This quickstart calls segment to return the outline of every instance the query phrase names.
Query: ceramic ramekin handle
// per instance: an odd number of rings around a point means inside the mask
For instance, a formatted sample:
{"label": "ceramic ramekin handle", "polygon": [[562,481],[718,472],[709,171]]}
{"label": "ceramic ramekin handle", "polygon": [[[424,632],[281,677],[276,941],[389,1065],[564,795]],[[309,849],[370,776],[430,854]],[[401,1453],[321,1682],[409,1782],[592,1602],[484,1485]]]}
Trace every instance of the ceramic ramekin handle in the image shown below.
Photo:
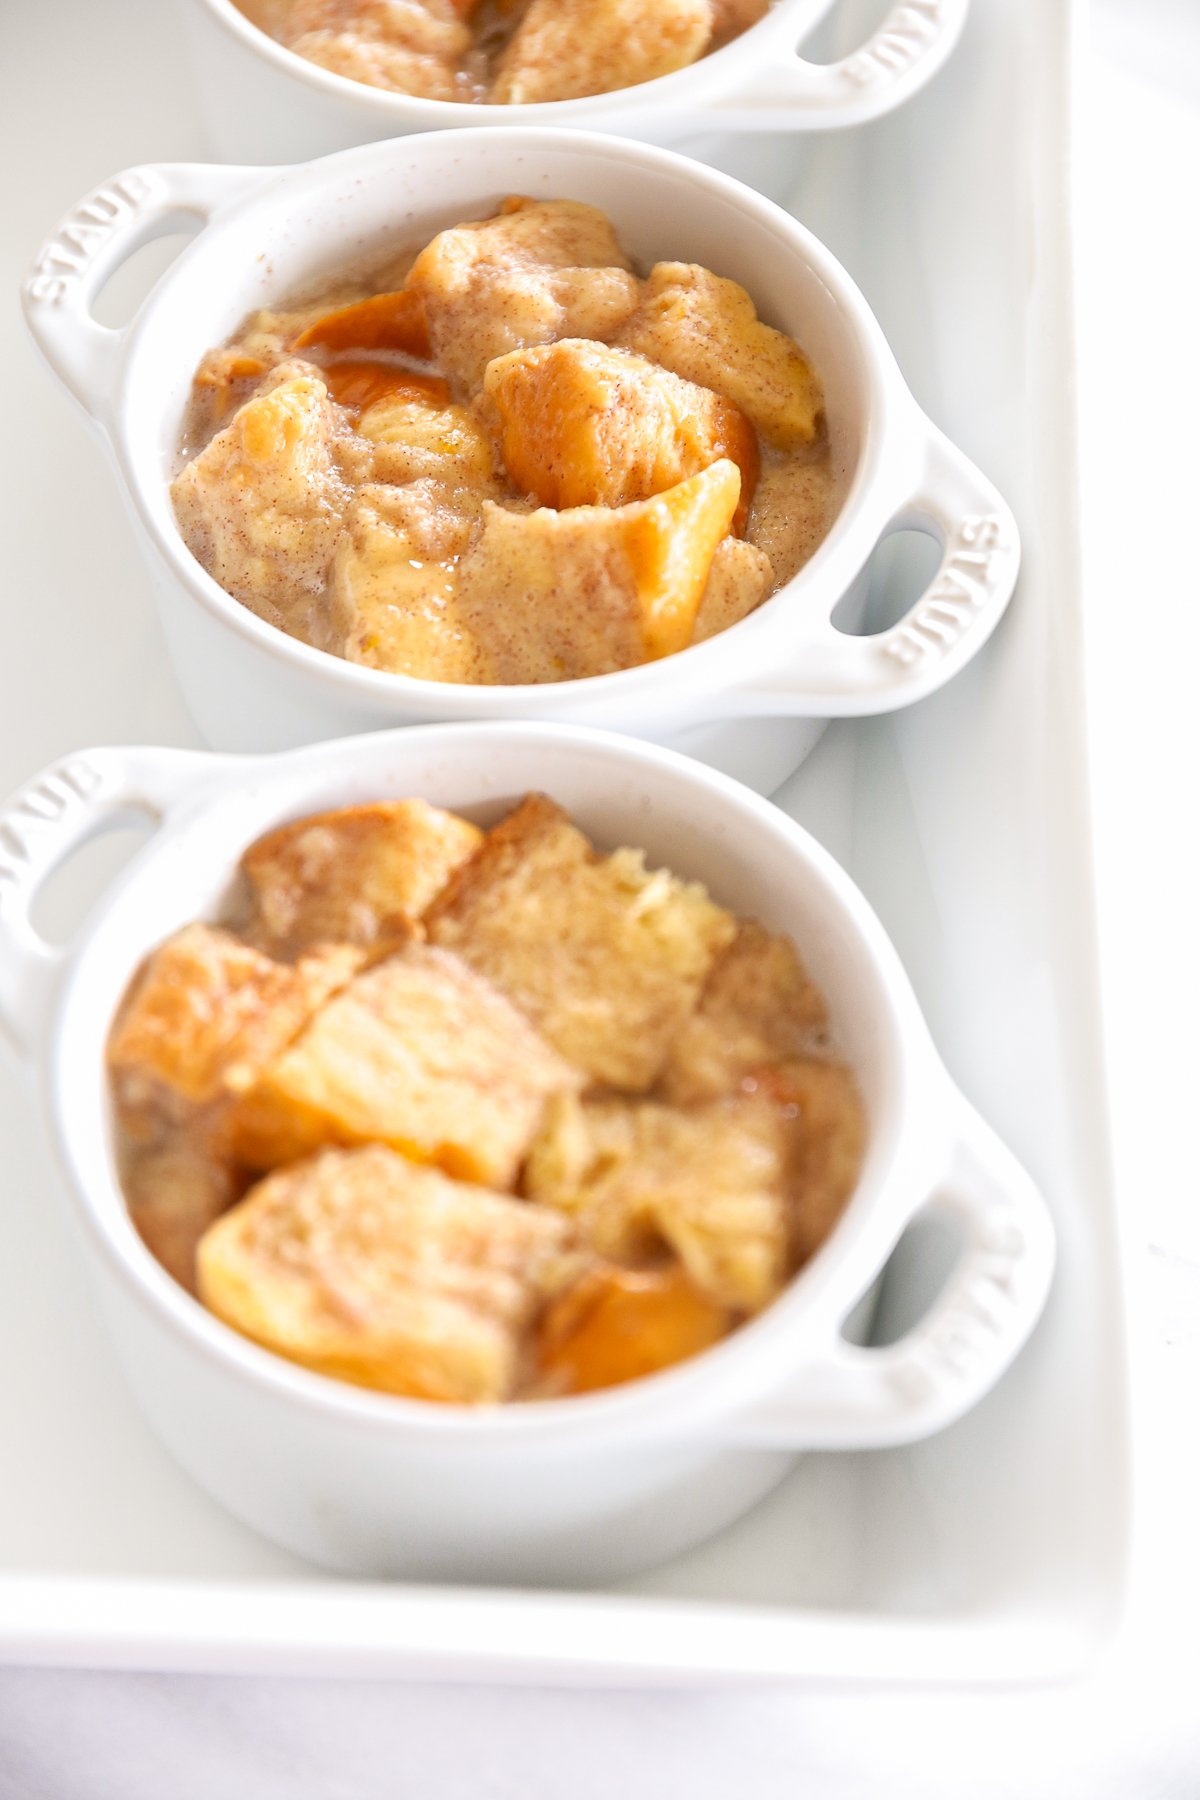
{"label": "ceramic ramekin handle", "polygon": [[837,1331],[823,1356],[808,1364],[801,1384],[771,1396],[737,1419],[731,1430],[738,1442],[781,1448],[872,1448],[914,1441],[936,1432],[968,1411],[999,1379],[1026,1340],[1043,1308],[1055,1263],[1054,1235],[1046,1204],[1026,1171],[980,1117],[961,1102],[961,1119],[951,1155],[940,1179],[900,1223],[928,1210],[949,1218],[958,1228],[962,1244],[956,1262],[938,1296],[921,1321],[896,1343],[878,1348],[853,1346]]}
{"label": "ceramic ramekin handle", "polygon": [[26,1054],[39,1043],[67,948],[50,945],[36,929],[30,916],[40,890],[57,867],[80,845],[107,829],[139,819],[159,820],[203,775],[210,774],[215,759],[207,753],[145,748],[102,748],[74,754],[32,778],[0,808],[0,1029]]}
{"label": "ceramic ramekin handle", "polygon": [[88,416],[103,426],[111,409],[125,331],[101,326],[92,315],[92,303],[112,274],[137,250],[150,240],[207,220],[261,177],[264,171],[199,164],[159,164],[132,168],[110,178],[70,210],[39,251],[21,294],[27,323],[48,363]]}
{"label": "ceramic ramekin handle", "polygon": [[[765,58],[741,86],[710,106],[712,113],[724,116],[725,125],[829,128],[854,125],[879,117],[908,100],[944,63],[959,40],[971,0],[898,0],[872,37],[847,57],[829,64],[810,63],[798,54],[794,44],[785,40],[780,46],[783,53]],[[786,14],[779,26],[786,30]]]}
{"label": "ceramic ramekin handle", "polygon": [[739,685],[739,694],[762,712],[840,717],[882,713],[904,707],[941,687],[977,653],[1002,617],[1014,590],[1020,557],[1019,533],[1012,512],[994,486],[955,445],[926,421],[924,457],[880,536],[912,529],[934,536],[942,546],[941,562],[933,579],[897,624],[871,636],[841,632],[830,618],[816,620],[811,632],[799,634],[790,658],[780,658],[771,671]]}

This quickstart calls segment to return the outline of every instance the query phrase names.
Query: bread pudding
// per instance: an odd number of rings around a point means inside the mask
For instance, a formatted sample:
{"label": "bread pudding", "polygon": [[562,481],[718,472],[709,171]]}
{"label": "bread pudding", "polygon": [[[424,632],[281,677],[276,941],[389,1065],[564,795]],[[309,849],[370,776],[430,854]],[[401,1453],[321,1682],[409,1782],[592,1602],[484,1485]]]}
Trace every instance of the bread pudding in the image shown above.
{"label": "bread pudding", "polygon": [[265,33],[314,65],[375,88],[439,101],[526,104],[576,99],[632,87],[685,68],[735,38],[766,14],[770,0],[237,0],[242,12]]}
{"label": "bread pudding", "polygon": [[640,276],[602,212],[575,201],[510,198],[493,216],[444,230],[418,251],[285,310],[253,314],[228,344],[205,355],[196,373],[172,504],[186,545],[227,593],[274,625],[317,648],[369,668],[433,682],[539,685],[614,672],[674,654],[735,625],[796,574],[827,532],[837,506],[819,380],[797,343],[761,320],[744,288],[698,265],[662,261]]}
{"label": "bread pudding", "polygon": [[826,1007],[792,945],[627,846],[602,854],[551,799],[531,794],[488,830],[415,799],[364,804],[283,824],[248,847],[224,918],[186,925],[153,951],[129,985],[109,1037],[107,1055],[121,1178],[134,1223],[154,1256],[216,1316],[262,1346],[324,1375],[398,1395],[464,1405],[563,1397],[647,1376],[715,1345],[771,1303],[832,1230],[856,1183],[866,1128],[854,1076],[832,1049]]}

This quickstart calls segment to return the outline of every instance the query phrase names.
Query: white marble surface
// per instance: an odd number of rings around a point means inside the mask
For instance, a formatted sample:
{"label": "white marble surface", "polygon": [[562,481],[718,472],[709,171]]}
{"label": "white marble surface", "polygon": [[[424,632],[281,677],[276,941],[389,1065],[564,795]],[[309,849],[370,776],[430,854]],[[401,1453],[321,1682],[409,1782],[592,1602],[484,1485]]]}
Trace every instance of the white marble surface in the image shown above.
{"label": "white marble surface", "polygon": [[[1195,509],[1200,378],[1195,344],[1195,197],[1200,181],[1200,10],[1193,0],[1096,0],[1096,47],[1088,77],[1090,121],[1080,146],[1084,228],[1079,286],[1085,428],[1091,725],[1099,886],[1118,1186],[1127,1220],[1134,1304],[1140,1510],[1129,1626],[1100,1671],[1062,1691],[996,1695],[770,1693],[735,1696],[604,1694],[0,1671],[0,1800],[196,1800],[216,1794],[374,1800],[376,1796],[650,1795],[677,1784],[698,1800],[738,1793],[765,1800],[804,1791],[835,1800],[977,1797],[981,1800],[1193,1800],[1200,1791],[1200,1471],[1195,1448],[1200,1396],[1200,1212],[1188,1133],[1197,1076],[1193,1021],[1200,1010],[1193,778],[1199,731],[1191,681],[1200,648],[1200,611],[1186,543]],[[100,678],[105,655],[135,655],[141,619],[78,648],[75,679]],[[3,235],[18,237],[20,262],[45,219],[26,215],[15,183]],[[22,80],[19,27],[6,18],[5,83]],[[128,161],[145,154],[149,123],[130,120]],[[29,762],[41,752],[33,708],[22,726]],[[73,200],[79,181],[65,169],[61,202]]]}

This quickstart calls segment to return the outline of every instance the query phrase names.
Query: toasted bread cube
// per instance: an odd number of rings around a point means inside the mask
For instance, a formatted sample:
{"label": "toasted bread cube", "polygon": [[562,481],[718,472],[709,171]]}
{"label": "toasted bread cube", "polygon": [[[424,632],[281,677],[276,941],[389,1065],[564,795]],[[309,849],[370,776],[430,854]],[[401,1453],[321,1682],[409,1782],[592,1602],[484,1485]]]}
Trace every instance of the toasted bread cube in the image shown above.
{"label": "toasted bread cube", "polygon": [[436,1163],[454,1175],[499,1187],[511,1186],[549,1095],[579,1086],[578,1074],[548,1047],[509,1001],[459,959],[445,951],[412,944],[360,976],[316,1016],[308,1030],[265,1070],[257,1086],[233,1112],[229,1140],[235,1157],[251,1167],[268,1168],[331,1144],[385,1143],[420,1162]]}
{"label": "toasted bread cube", "polygon": [[253,396],[173,481],[171,491],[178,525],[189,549],[219,584],[238,599],[274,622],[287,624],[323,590],[339,534],[347,493],[333,448],[337,425],[325,386],[314,374],[295,376]]}
{"label": "toasted bread cube", "polygon": [[606,338],[614,333],[637,306],[638,283],[604,213],[581,203],[562,200],[537,201],[514,196],[491,218],[459,225],[436,236],[414,261],[407,285],[422,298],[437,364],[465,397],[478,394],[488,362],[521,347],[565,337]]}
{"label": "toasted bread cube", "polygon": [[790,939],[768,933],[757,921],[743,919],[738,923],[737,936],[712,969],[698,1005],[673,1040],[661,1087],[665,1097],[674,1104],[693,1104],[733,1092],[748,1074],[777,1061],[821,1055],[828,1046],[828,1014],[823,996],[807,976]]}
{"label": "toasted bread cube", "polygon": [[246,1185],[229,1165],[212,1155],[202,1135],[176,1131],[147,1146],[128,1146],[121,1160],[121,1181],[133,1223],[148,1249],[171,1276],[189,1291],[196,1291],[195,1256],[200,1239],[209,1226],[239,1198]]}
{"label": "toasted bread cube", "polygon": [[511,478],[543,505],[556,508],[596,505],[616,507],[663,492],[725,457],[737,463],[742,479],[735,531],[744,526],[758,473],[758,442],[748,421],[729,400],[679,377],[640,356],[587,340],[568,339],[511,353],[488,364],[483,387],[500,420],[502,453]]}
{"label": "toasted bread cube", "polygon": [[240,865],[249,885],[253,912],[246,929],[256,943],[275,957],[290,957],[318,943],[348,943],[375,949],[394,940],[402,942],[418,933],[422,916],[456,868],[480,845],[484,834],[468,821],[417,798],[347,807],[294,820],[258,838],[243,855]]}
{"label": "toasted bread cube", "polygon": [[[350,661],[427,681],[486,683],[494,679],[491,660],[464,621],[457,597],[457,562],[478,518],[481,498],[467,489],[451,494],[433,482],[421,481],[395,491],[381,506],[366,499],[353,509],[333,562],[330,587],[330,617],[342,654]],[[380,492],[364,488],[364,495]]]}
{"label": "toasted bread cube", "polygon": [[622,849],[602,858],[556,804],[535,794],[489,832],[479,853],[459,870],[426,918],[431,940],[460,955],[511,998],[558,1051],[592,1079],[632,1091],[648,1090],[660,1073],[675,1035],[691,1010],[717,956],[734,937],[732,915],[712,902],[701,885],[685,883],[666,870],[647,871],[640,851]]}
{"label": "toasted bread cube", "polygon": [[456,598],[457,618],[479,647],[496,683],[538,683],[580,678],[626,668],[676,652],[689,644],[716,548],[729,529],[738,503],[740,479],[736,465],[725,459],[661,494],[620,508],[578,507],[563,511],[512,512],[489,503],[484,507],[483,528],[459,564]]}
{"label": "toasted bread cube", "polygon": [[832,527],[838,506],[835,478],[827,461],[811,463],[790,456],[763,469],[746,530],[747,542],[765,554],[771,566],[773,585],[777,587],[792,579],[812,555]]}
{"label": "toasted bread cube", "polygon": [[143,1140],[216,1101],[246,1091],[264,1068],[359,967],[363,953],[348,946],[329,946],[291,966],[282,965],[225,930],[194,923],[178,932],[151,955],[126,997],[108,1041],[107,1058],[121,1129]]}
{"label": "toasted bread cube", "polygon": [[793,1264],[802,1264],[820,1247],[837,1223],[856,1186],[867,1140],[866,1118],[857,1083],[850,1068],[831,1057],[796,1058],[759,1072],[745,1085],[780,1108],[788,1128],[791,1201],[789,1236]]}
{"label": "toasted bread cube", "polygon": [[715,1304],[742,1313],[754,1313],[775,1297],[789,1274],[789,1140],[784,1112],[767,1098],[749,1095],[686,1111],[654,1103],[611,1099],[559,1103],[547,1117],[546,1130],[533,1146],[524,1174],[524,1190],[534,1200],[567,1211],[599,1254],[620,1261],[642,1261],[665,1241],[681,1260],[695,1286]]}
{"label": "toasted bread cube", "polygon": [[587,1272],[548,1308],[538,1328],[536,1353],[537,1391],[542,1398],[587,1392],[637,1379],[696,1355],[724,1337],[736,1322],[732,1314],[699,1291],[678,1263],[638,1270],[604,1266]]}
{"label": "toasted bread cube", "polygon": [[517,1381],[521,1341],[542,1303],[573,1275],[577,1262],[570,1225],[561,1215],[446,1178],[379,1145],[348,1151],[333,1151],[269,1176],[209,1229],[199,1245],[198,1268],[200,1298],[220,1319],[269,1350],[320,1373],[372,1389],[437,1401],[473,1404],[505,1400]]}
{"label": "toasted bread cube", "polygon": [[760,322],[752,299],[742,287],[696,264],[662,263],[652,268],[638,309],[616,341],[682,376],[731,399],[769,443],[784,451],[813,441],[823,408],[821,384],[794,340]]}
{"label": "toasted bread cube", "polygon": [[498,103],[523,104],[572,99],[632,87],[690,65],[705,52],[712,30],[711,0],[577,0],[570,6],[559,0],[532,0],[499,63],[491,97]]}
{"label": "toasted bread cube", "polygon": [[740,538],[728,537],[717,546],[694,623],[692,641],[699,643],[734,625],[757,608],[773,588],[772,566],[765,553]]}

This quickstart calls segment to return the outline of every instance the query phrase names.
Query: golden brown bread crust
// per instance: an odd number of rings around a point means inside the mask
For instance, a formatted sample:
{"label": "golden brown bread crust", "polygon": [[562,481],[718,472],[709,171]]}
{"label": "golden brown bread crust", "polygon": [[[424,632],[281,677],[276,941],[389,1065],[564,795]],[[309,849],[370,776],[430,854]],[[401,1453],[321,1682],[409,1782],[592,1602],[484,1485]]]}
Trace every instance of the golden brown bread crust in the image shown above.
{"label": "golden brown bread crust", "polygon": [[487,835],[479,852],[458,870],[425,919],[431,941],[455,952],[510,996],[552,1046],[593,1080],[633,1092],[645,1092],[659,1076],[673,1040],[693,1006],[716,958],[734,936],[735,921],[696,884],[685,884],[666,871],[646,871],[640,853],[624,849],[602,858],[560,808],[544,796],[530,796]]}
{"label": "golden brown bread crust", "polygon": [[228,1324],[276,1353],[315,1370],[362,1386],[439,1401],[478,1403],[506,1399],[516,1380],[521,1336],[546,1298],[560,1290],[581,1265],[574,1234],[564,1217],[448,1178],[375,1144],[358,1150],[328,1152],[270,1175],[205,1233],[198,1254],[199,1292],[205,1304]]}
{"label": "golden brown bread crust", "polygon": [[297,819],[259,838],[245,853],[240,864],[250,889],[252,911],[245,930],[249,939],[274,957],[290,958],[317,944],[341,942],[373,949],[398,944],[419,933],[421,916],[457,867],[482,843],[482,832],[467,821],[416,798],[351,807]]}
{"label": "golden brown bread crust", "polygon": [[252,1086],[260,1070],[285,1047],[329,997],[347,983],[361,964],[363,953],[349,946],[326,946],[292,966],[280,965],[227,930],[195,923],[178,932],[149,956],[124,1000],[107,1044],[107,1062],[121,1130],[144,1141],[159,1135],[164,1128]]}

